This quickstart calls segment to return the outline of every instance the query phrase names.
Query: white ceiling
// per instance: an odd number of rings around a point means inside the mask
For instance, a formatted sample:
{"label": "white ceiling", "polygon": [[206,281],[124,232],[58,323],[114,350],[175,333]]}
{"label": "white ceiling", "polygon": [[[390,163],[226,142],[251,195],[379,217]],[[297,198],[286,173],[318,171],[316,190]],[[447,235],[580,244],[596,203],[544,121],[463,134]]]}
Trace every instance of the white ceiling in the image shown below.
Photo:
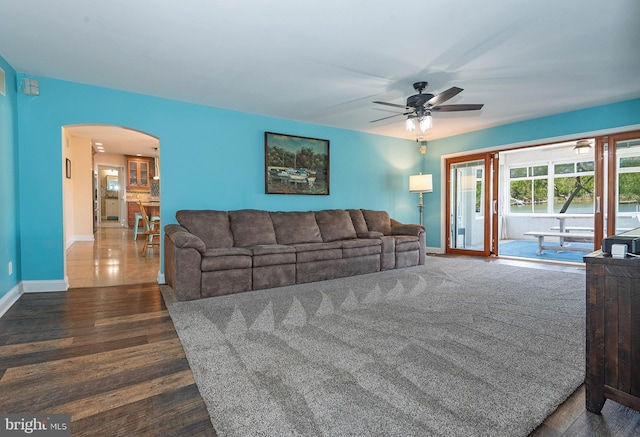
{"label": "white ceiling", "polygon": [[401,116],[373,124],[369,121],[392,114],[393,109],[371,103],[375,100],[404,104],[406,97],[413,94],[412,82],[429,81],[428,92],[437,94],[455,85],[465,90],[447,103],[485,103],[482,111],[434,114],[434,126],[422,139],[429,140],[521,120],[640,97],[640,2],[636,0],[423,0],[419,1],[339,0],[135,0],[88,1],[84,0],[0,0],[0,54],[19,72],[62,79],[240,111],[415,140],[415,134],[405,132]]}

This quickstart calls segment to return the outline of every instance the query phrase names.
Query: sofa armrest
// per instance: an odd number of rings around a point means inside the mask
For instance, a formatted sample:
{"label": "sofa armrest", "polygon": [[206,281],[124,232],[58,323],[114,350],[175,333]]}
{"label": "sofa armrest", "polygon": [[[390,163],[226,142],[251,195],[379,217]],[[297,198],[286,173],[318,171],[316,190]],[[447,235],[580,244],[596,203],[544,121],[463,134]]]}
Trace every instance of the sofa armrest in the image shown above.
{"label": "sofa armrest", "polygon": [[419,258],[418,265],[425,265],[426,255],[426,231],[424,226],[415,224],[404,224],[393,219],[391,219],[391,226],[392,224],[391,233],[393,235],[404,235],[417,236],[419,241],[420,250],[419,251]]}
{"label": "sofa armrest", "polygon": [[165,234],[177,248],[191,248],[195,249],[202,254],[206,252],[206,245],[200,238],[193,234],[192,234],[183,227],[176,224],[170,224],[165,226]]}
{"label": "sofa armrest", "polygon": [[391,235],[406,235],[419,236],[420,234],[425,232],[424,226],[415,224],[398,224],[391,227]]}
{"label": "sofa armrest", "polygon": [[[165,225],[164,248],[164,270],[166,283],[173,288],[179,300],[189,300],[196,299],[201,297],[201,263],[202,255],[200,251],[193,247],[180,247],[175,243],[186,244],[191,244],[197,247],[204,246],[204,243],[197,237],[189,233],[183,227],[176,225]],[[190,236],[196,239],[188,238]],[[200,241],[199,245],[196,240]]]}

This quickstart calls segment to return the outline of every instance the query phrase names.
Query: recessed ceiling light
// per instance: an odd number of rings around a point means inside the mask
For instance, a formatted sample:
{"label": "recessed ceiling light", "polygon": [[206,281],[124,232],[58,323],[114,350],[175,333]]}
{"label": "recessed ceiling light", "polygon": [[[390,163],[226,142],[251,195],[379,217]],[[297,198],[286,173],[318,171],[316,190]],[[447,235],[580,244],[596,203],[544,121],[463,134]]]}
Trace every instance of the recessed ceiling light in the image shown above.
{"label": "recessed ceiling light", "polygon": [[99,154],[100,153],[104,153],[106,151],[103,149],[98,149]]}
{"label": "recessed ceiling light", "polygon": [[137,152],[136,156],[142,156],[142,154],[138,153]]}
{"label": "recessed ceiling light", "polygon": [[97,143],[93,143],[97,146],[101,146],[104,144],[100,142],[95,142]]}

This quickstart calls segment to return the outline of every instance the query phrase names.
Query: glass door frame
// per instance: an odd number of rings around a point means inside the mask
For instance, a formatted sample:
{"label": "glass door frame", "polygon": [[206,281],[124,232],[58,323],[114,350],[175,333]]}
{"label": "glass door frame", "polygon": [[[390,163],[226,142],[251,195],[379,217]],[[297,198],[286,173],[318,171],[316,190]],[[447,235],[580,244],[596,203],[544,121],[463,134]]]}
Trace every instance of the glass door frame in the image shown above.
{"label": "glass door frame", "polygon": [[[604,161],[605,152],[605,146],[607,146],[606,154],[607,158],[607,166],[606,179],[605,181],[604,162],[602,163],[602,168],[601,177],[596,179],[596,196],[600,195],[602,198],[606,198],[606,229],[604,229],[605,218],[604,213],[601,213],[599,219],[594,223],[596,233],[594,237],[596,243],[595,250],[600,249],[602,238],[616,234],[617,209],[617,200],[616,189],[618,189],[617,144],[619,142],[637,139],[640,139],[640,130],[635,130],[611,135],[598,137],[596,143],[596,153]],[[601,230],[600,234],[597,233],[599,227]],[[598,154],[599,148],[600,146],[600,153]]]}
{"label": "glass door frame", "polygon": [[[446,174],[445,191],[445,218],[445,253],[470,255],[475,256],[489,256],[496,253],[497,249],[498,220],[497,213],[498,208],[497,201],[498,179],[498,169],[497,164],[498,154],[495,152],[484,152],[448,158],[445,159],[445,170]],[[478,250],[464,249],[451,247],[451,197],[451,166],[460,163],[470,161],[480,161],[484,161],[483,181],[484,187],[484,204],[483,219],[484,225],[483,250]]]}

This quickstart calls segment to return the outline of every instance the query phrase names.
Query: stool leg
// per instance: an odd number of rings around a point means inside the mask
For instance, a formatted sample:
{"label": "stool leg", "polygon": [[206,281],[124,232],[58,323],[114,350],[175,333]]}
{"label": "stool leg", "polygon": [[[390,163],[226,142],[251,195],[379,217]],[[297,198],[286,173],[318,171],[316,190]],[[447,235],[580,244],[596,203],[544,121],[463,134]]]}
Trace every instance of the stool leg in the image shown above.
{"label": "stool leg", "polygon": [[138,213],[136,213],[134,217],[134,232],[133,239],[136,240],[137,240],[138,230],[139,226],[139,222],[141,219],[142,218],[140,214]]}

